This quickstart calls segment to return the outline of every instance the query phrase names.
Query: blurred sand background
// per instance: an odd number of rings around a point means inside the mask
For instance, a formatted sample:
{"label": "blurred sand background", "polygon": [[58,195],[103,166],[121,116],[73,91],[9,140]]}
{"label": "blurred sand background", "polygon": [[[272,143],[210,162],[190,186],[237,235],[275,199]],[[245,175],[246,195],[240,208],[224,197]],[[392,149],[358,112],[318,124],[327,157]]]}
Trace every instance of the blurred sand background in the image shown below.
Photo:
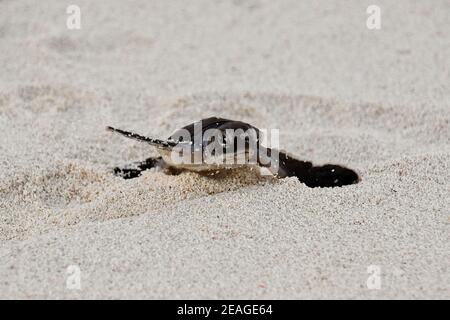
{"label": "blurred sand background", "polygon": [[[445,0],[421,1],[132,1],[42,1],[2,0],[0,10],[0,298],[385,298],[450,298],[450,35],[450,2]],[[106,124],[164,138],[179,126],[213,115],[246,121],[260,128],[279,128],[282,148],[313,163],[339,163],[356,169],[363,179],[359,184],[336,189],[310,189],[293,178],[276,181],[263,179],[251,173],[237,172],[221,179],[209,179],[188,172],[175,177],[151,170],[138,179],[126,180],[113,176],[110,168],[156,154],[153,148],[105,132]],[[368,31],[366,7],[374,3],[382,8],[382,29]],[[82,30],[66,29],[66,7],[71,4],[80,5]],[[71,290],[66,284],[70,264],[81,268],[81,290]],[[378,266],[381,271],[381,289],[367,289],[368,266]]]}

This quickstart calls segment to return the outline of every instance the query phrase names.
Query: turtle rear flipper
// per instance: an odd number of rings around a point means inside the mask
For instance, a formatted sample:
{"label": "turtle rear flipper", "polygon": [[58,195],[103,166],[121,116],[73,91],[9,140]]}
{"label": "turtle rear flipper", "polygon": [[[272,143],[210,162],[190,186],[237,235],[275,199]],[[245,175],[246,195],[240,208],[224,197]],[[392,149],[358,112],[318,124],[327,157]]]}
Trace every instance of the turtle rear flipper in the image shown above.
{"label": "turtle rear flipper", "polygon": [[121,177],[125,179],[130,179],[135,178],[141,176],[142,172],[149,169],[156,167],[164,168],[164,162],[162,157],[151,157],[141,162],[137,162],[127,165],[123,167],[115,167],[113,170],[114,174]]}

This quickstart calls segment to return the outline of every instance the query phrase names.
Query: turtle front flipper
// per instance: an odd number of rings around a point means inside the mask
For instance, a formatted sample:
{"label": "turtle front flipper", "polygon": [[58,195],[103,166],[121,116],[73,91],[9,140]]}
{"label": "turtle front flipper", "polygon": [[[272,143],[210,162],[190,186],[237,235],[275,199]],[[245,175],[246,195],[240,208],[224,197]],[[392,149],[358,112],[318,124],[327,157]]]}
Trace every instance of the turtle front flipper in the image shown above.
{"label": "turtle front flipper", "polygon": [[315,166],[309,169],[309,171],[304,183],[310,187],[340,187],[356,183],[360,180],[356,172],[348,168],[337,165],[329,164],[321,166]]}
{"label": "turtle front flipper", "polygon": [[171,150],[175,145],[176,147],[177,143],[173,141],[168,141],[157,139],[146,137],[132,132],[114,128],[109,126],[106,129],[109,131],[118,133],[128,138],[147,143],[160,149]]}
{"label": "turtle front flipper", "polygon": [[341,187],[359,182],[359,178],[357,173],[351,169],[339,165],[329,164],[321,166],[315,166],[310,162],[298,160],[290,156],[283,152],[279,152],[279,167],[278,176],[281,178],[288,176],[295,176],[309,187]]}
{"label": "turtle front flipper", "polygon": [[125,179],[129,179],[139,177],[143,171],[156,167],[163,167],[164,163],[162,157],[152,157],[140,162],[136,162],[125,166],[121,168],[116,166],[113,170],[114,174]]}

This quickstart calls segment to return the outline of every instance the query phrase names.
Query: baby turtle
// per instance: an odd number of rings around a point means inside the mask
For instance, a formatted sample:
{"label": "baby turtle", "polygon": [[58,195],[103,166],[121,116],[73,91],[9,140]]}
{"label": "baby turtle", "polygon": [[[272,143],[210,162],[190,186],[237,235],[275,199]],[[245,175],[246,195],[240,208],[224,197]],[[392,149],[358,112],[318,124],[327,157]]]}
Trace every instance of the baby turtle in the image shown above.
{"label": "baby turtle", "polygon": [[273,148],[264,147],[260,142],[261,131],[248,123],[215,117],[211,117],[188,125],[175,131],[166,141],[147,137],[128,131],[107,127],[108,130],[121,134],[128,138],[147,143],[157,148],[161,156],[149,158],[141,162],[137,162],[121,168],[114,168],[115,175],[120,176],[126,179],[138,177],[145,170],[156,167],[169,174],[175,174],[185,170],[194,171],[202,174],[211,175],[236,167],[263,168],[271,174],[279,178],[295,176],[309,187],[337,187],[357,183],[359,179],[355,171],[338,165],[328,164],[321,166],[314,166],[311,162],[298,160],[284,152]]}

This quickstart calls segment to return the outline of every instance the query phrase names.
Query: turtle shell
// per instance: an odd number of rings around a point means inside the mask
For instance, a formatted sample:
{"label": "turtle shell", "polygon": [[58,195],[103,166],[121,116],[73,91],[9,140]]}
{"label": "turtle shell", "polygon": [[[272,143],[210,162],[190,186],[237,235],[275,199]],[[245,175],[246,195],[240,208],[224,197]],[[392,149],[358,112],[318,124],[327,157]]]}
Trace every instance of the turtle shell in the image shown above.
{"label": "turtle shell", "polygon": [[[161,154],[166,162],[175,167],[184,168],[197,171],[210,170],[214,170],[239,166],[246,164],[235,160],[239,155],[248,157],[250,146],[252,142],[256,152],[259,145],[259,130],[255,127],[245,122],[215,117],[210,117],[190,124],[174,131],[168,139],[169,142],[175,142],[186,151],[189,150],[192,156],[191,161],[188,160],[181,164],[173,160],[172,156],[169,152],[162,150]],[[208,161],[215,152],[214,147],[221,149],[228,162],[224,163]],[[230,138],[234,138],[232,148],[227,149],[227,144],[232,142],[226,140]],[[196,161],[193,159],[196,155],[202,159]],[[212,150],[210,153],[206,152],[208,149]],[[233,136],[228,135],[232,132]],[[221,139],[219,142],[217,138]]]}

